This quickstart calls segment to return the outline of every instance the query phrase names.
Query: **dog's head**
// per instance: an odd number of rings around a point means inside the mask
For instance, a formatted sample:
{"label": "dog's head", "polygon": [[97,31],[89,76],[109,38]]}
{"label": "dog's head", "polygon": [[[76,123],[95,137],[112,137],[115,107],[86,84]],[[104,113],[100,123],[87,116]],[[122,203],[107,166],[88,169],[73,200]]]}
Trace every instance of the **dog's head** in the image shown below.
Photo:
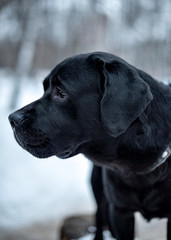
{"label": "dog's head", "polygon": [[44,93],[42,97],[36,101],[13,113],[9,117],[10,122],[14,131],[15,138],[22,147],[37,157],[47,157],[55,155],[61,158],[66,158],[74,155],[78,153],[81,145],[102,138],[107,135],[111,137],[116,138],[127,130],[132,122],[141,114],[152,99],[152,95],[148,86],[139,75],[135,68],[116,56],[107,53],[95,52],[97,53],[83,54],[69,58],[57,65],[45,79],[43,83],[44,89]]}

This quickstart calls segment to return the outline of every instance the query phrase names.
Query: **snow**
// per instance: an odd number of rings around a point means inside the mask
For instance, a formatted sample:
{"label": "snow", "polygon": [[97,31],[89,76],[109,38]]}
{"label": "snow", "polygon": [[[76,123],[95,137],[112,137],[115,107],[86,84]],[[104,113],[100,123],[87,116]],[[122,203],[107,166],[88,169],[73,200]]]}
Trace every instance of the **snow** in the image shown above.
{"label": "snow", "polygon": [[[110,236],[112,235],[108,232],[110,231],[104,231],[103,234],[104,238],[108,240],[115,240]],[[83,237],[78,240],[93,240],[94,234],[90,234],[88,235]]]}
{"label": "snow", "polygon": [[[104,239],[111,240],[117,240],[113,238],[112,239],[110,232],[108,231],[104,231],[103,233]],[[94,234],[90,234],[81,238],[78,239],[80,240],[93,240]],[[141,240],[139,238],[135,238],[134,240]],[[160,240],[162,240],[161,238]]]}

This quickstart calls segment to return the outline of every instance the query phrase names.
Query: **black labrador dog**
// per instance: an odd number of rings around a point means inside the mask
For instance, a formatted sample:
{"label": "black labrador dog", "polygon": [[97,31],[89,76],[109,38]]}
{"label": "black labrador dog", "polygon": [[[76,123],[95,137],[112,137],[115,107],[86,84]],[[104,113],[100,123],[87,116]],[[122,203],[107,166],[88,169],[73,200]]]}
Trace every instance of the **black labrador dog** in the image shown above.
{"label": "black labrador dog", "polygon": [[116,240],[134,240],[134,212],[139,211],[148,220],[155,217],[168,218],[167,235],[167,240],[171,240],[171,124],[171,88],[160,83],[144,72],[134,67],[118,57],[111,54],[100,52],[95,53],[81,54],[67,59],[57,65],[45,79],[43,83],[44,93],[40,99],[11,114],[9,118],[17,142],[25,149],[35,156],[41,158],[45,158],[54,155],[63,159],[81,153],[93,161],[94,165],[92,177],[92,185],[97,204],[96,224],[97,228],[95,240],[103,240],[102,230],[106,224]]}

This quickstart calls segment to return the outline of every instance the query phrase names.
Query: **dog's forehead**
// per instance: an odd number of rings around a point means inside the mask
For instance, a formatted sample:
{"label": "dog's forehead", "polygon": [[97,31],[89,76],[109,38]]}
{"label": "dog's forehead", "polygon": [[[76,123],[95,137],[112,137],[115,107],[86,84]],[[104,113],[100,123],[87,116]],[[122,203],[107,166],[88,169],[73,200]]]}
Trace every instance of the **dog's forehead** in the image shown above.
{"label": "dog's forehead", "polygon": [[73,57],[75,58],[71,58],[66,60],[57,66],[57,74],[60,75],[60,76],[68,79],[68,77],[74,77],[79,78],[81,73],[83,73],[85,71],[87,63],[86,65],[86,59],[84,58]]}
{"label": "dog's forehead", "polygon": [[66,59],[60,63],[55,67],[54,71],[51,71],[55,74],[57,74],[64,77],[68,77],[68,75],[70,76],[74,76],[79,77],[80,73],[85,71],[87,68],[87,54],[80,54]]}
{"label": "dog's forehead", "polygon": [[59,84],[66,86],[64,87],[73,86],[71,87],[76,86],[82,88],[82,87],[94,84],[97,78],[97,72],[89,63],[88,58],[90,54],[81,54],[66,59],[57,65],[51,72],[48,77],[51,82],[56,81],[56,79]]}
{"label": "dog's forehead", "polygon": [[114,55],[102,52],[93,52],[89,53],[85,53],[73,56],[68,58],[64,60],[55,67],[51,72],[49,76],[51,77],[58,76],[59,76],[65,80],[70,80],[71,82],[71,79],[79,80],[81,79],[82,81],[87,78],[92,76],[93,74],[97,76],[97,69],[94,68],[93,59],[99,57],[103,58],[107,60],[110,60],[114,58]]}

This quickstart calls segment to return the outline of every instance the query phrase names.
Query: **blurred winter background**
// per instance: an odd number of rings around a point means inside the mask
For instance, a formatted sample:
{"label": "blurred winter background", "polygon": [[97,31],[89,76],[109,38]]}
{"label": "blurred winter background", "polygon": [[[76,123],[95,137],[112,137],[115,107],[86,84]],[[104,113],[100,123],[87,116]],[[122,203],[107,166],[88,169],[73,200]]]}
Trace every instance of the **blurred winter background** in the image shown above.
{"label": "blurred winter background", "polygon": [[[65,161],[60,160],[55,157],[43,160],[36,159],[18,146],[13,137],[7,118],[9,113],[41,96],[43,92],[41,83],[49,70],[66,57],[79,53],[99,50],[113,53],[122,57],[129,62],[146,71],[161,81],[170,81],[171,73],[171,0],[165,0],[65,0],[0,0],[0,124],[0,227],[0,240],[39,240],[57,240],[60,224],[64,218],[73,214],[91,213],[95,211],[95,205],[89,184],[91,165],[84,157],[80,155]],[[164,237],[165,222],[160,223],[161,228],[157,227],[158,222],[152,222],[152,229],[159,229],[157,237]],[[157,239],[150,229],[150,237],[144,230],[142,239],[147,240]]]}

